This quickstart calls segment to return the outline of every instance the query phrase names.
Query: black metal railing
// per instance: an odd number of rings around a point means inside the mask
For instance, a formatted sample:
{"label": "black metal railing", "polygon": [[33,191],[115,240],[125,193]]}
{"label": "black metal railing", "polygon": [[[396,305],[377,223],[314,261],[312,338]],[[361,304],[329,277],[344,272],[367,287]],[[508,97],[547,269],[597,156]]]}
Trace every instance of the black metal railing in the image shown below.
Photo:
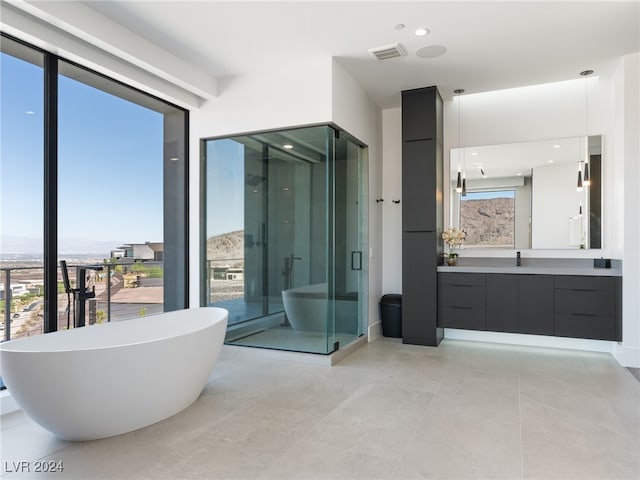
{"label": "black metal railing", "polygon": [[[162,287],[164,274],[163,261],[114,261],[100,264],[68,264],[70,281],[74,286],[73,290],[79,290],[79,284],[86,291],[91,291],[91,295],[77,296],[72,304],[65,288],[61,270],[58,268],[58,297],[56,315],[58,329],[69,328],[83,325],[88,315],[87,324],[117,321],[162,311],[163,294],[157,288],[151,293],[142,289],[146,287]],[[20,337],[43,333],[44,329],[44,319],[42,311],[44,303],[43,266],[9,266],[0,268],[0,283],[2,287],[0,301],[1,320],[0,325],[3,331],[0,341],[7,341]],[[71,311],[82,314],[82,319],[70,323]],[[85,309],[78,302],[90,301],[86,314],[78,311]],[[118,308],[114,309],[113,297],[117,295],[124,298],[114,303]],[[67,306],[61,309],[61,302]],[[93,270],[97,265],[101,270]],[[102,304],[104,309],[97,308]],[[19,321],[19,326],[14,328]]]}

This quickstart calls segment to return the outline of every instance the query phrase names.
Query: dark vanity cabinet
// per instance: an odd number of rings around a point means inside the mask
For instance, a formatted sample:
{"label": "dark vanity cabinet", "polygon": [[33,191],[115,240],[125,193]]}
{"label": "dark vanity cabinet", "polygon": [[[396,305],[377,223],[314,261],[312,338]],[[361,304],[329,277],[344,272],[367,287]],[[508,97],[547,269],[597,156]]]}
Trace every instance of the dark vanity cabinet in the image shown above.
{"label": "dark vanity cabinet", "polygon": [[439,326],[447,328],[452,328],[482,330],[486,330],[486,274],[465,273],[455,274],[440,273],[438,277],[438,304]]}
{"label": "dark vanity cabinet", "polygon": [[553,276],[549,275],[528,275],[518,275],[518,297],[518,333],[546,335],[554,335],[554,283]]}
{"label": "dark vanity cabinet", "polygon": [[438,314],[435,296],[437,281],[437,266],[435,256],[427,254],[424,247],[435,243],[435,232],[413,232],[403,235],[403,252],[414,252],[412,260],[403,264],[402,331],[403,343],[436,345],[442,340],[437,338],[436,318]]}
{"label": "dark vanity cabinet", "polygon": [[564,275],[468,273],[439,272],[438,277],[438,323],[439,327],[555,336],[616,341],[622,341],[621,297],[622,278],[613,276],[580,276]]}
{"label": "dark vanity cabinet", "polygon": [[486,303],[486,330],[501,332],[515,332],[518,328],[518,275],[512,274],[488,274],[486,277],[486,292],[487,296]]}
{"label": "dark vanity cabinet", "polygon": [[438,307],[437,288],[437,265],[442,263],[443,243],[441,237],[443,225],[443,139],[442,135],[443,113],[443,103],[436,86],[402,91],[402,269],[403,290],[402,307],[402,321],[403,343],[433,346],[437,346],[443,338],[443,329],[437,326]]}
{"label": "dark vanity cabinet", "polygon": [[435,198],[437,188],[435,171],[436,172],[438,156],[436,151],[437,141],[433,140],[419,140],[407,142],[403,142],[402,195],[402,218],[403,232],[414,232],[437,231],[437,208],[425,208],[431,199]]}
{"label": "dark vanity cabinet", "polygon": [[618,288],[614,277],[603,277],[559,276],[555,278],[554,305],[555,335],[560,336],[610,340],[618,340],[621,320],[616,300]]}

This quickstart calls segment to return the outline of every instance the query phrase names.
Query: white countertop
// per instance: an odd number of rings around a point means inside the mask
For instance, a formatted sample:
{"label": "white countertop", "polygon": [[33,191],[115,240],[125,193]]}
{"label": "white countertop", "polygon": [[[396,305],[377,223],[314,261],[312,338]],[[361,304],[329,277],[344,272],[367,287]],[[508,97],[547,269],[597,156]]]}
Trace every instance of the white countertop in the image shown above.
{"label": "white countertop", "polygon": [[513,274],[536,274],[559,275],[596,276],[622,276],[622,272],[620,268],[604,268],[559,266],[555,267],[551,265],[539,266],[514,266],[478,265],[459,265],[455,266],[439,266],[436,271],[441,272],[464,273],[490,273]]}

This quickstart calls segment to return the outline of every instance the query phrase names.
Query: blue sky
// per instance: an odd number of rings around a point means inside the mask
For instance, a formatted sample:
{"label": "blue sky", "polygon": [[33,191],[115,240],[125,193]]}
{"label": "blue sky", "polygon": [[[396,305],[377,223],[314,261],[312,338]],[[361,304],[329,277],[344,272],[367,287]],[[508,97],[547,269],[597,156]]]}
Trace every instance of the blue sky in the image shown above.
{"label": "blue sky", "polygon": [[207,170],[207,237],[225,233],[244,229],[244,194],[245,190],[244,173],[244,147],[241,143],[228,139],[208,141],[206,146]]}
{"label": "blue sky", "polygon": [[[59,80],[59,227],[59,237],[101,241],[108,240],[130,242],[162,241],[163,185],[163,115],[60,75]],[[1,234],[42,238],[43,133],[43,81],[41,68],[2,53],[1,58],[1,87],[0,164]]]}

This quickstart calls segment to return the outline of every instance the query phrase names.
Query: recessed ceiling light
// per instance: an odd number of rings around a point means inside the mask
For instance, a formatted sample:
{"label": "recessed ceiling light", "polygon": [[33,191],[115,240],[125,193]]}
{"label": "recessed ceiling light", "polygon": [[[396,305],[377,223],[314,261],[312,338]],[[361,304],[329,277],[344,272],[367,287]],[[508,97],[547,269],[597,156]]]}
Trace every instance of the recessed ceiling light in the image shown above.
{"label": "recessed ceiling light", "polygon": [[521,173],[517,173],[517,176],[521,176],[524,174]]}
{"label": "recessed ceiling light", "polygon": [[405,28],[405,24],[399,23],[394,26],[395,31],[396,30],[401,30]]}
{"label": "recessed ceiling light", "polygon": [[548,160],[547,162],[551,164],[552,163],[554,163],[554,160]]}
{"label": "recessed ceiling light", "polygon": [[476,152],[472,152],[471,154],[472,156],[476,156],[479,154]]}
{"label": "recessed ceiling light", "polygon": [[289,144],[285,144],[284,143],[283,148],[288,149],[293,149],[294,147],[293,145]]}
{"label": "recessed ceiling light", "polygon": [[172,161],[177,161],[180,159],[177,157],[170,157],[169,160]]}
{"label": "recessed ceiling light", "polygon": [[554,150],[555,149],[557,149],[561,148],[561,146],[556,144],[557,145],[553,145]]}
{"label": "recessed ceiling light", "polygon": [[442,55],[446,52],[446,47],[439,45],[430,45],[426,46],[419,47],[416,53],[417,56],[423,58],[433,58],[438,57]]}
{"label": "recessed ceiling light", "polygon": [[424,27],[420,27],[415,30],[414,33],[417,36],[424,36],[428,34],[429,32],[429,30],[428,29]]}

